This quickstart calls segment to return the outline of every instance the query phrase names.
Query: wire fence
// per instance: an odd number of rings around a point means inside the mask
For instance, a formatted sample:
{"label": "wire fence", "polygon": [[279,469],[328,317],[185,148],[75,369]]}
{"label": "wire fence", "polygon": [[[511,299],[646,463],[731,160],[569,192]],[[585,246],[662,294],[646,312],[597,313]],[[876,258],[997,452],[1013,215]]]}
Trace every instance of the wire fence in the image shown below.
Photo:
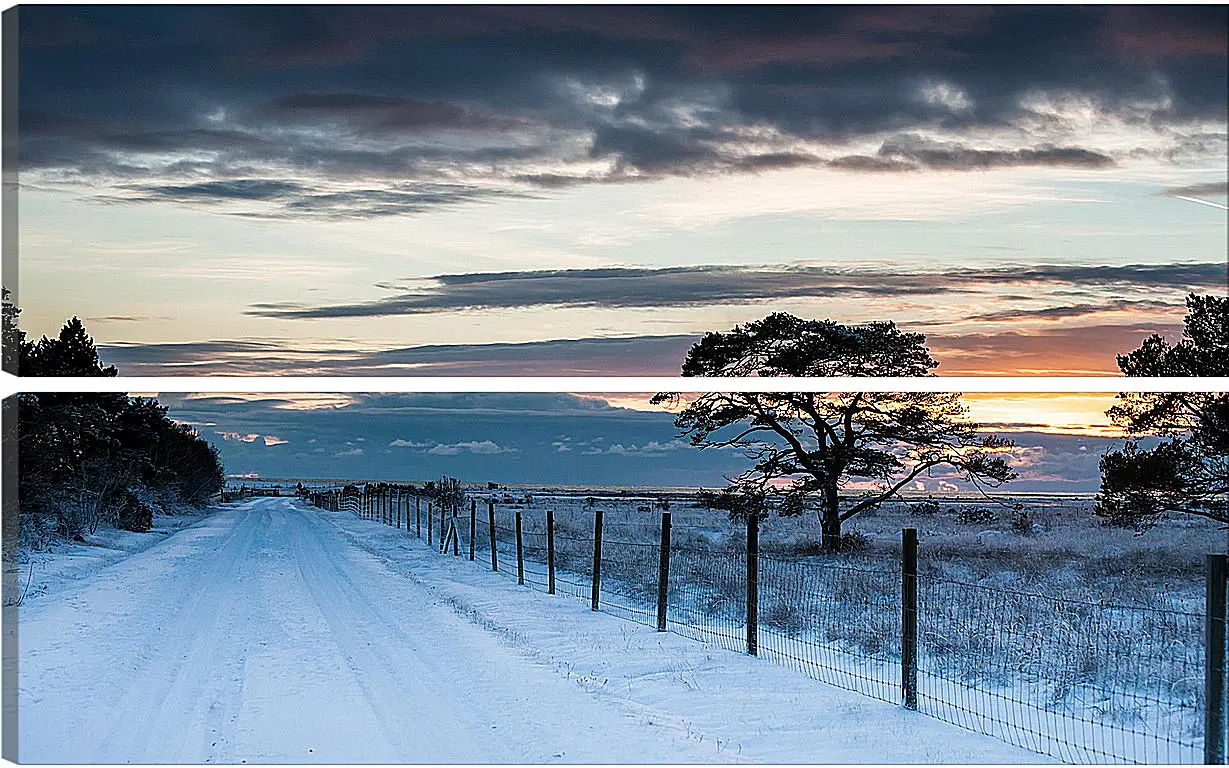
{"label": "wire fence", "polygon": [[[822,682],[911,708],[946,722],[1070,763],[1223,763],[1225,758],[1225,555],[1208,556],[1208,604],[1204,614],[1087,602],[944,579],[916,569],[916,533],[905,532],[901,568],[873,568],[758,552],[758,522],[749,522],[746,535],[706,544],[670,522],[670,513],[628,521],[593,509],[587,519],[554,519],[551,512],[471,498],[468,510],[431,508],[438,517],[432,535],[437,549],[447,525],[459,536],[455,551],[532,589],[585,601],[597,610],[791,667]],[[308,493],[311,504],[403,526],[415,535],[408,507],[423,503],[396,490],[352,491],[334,488]]]}

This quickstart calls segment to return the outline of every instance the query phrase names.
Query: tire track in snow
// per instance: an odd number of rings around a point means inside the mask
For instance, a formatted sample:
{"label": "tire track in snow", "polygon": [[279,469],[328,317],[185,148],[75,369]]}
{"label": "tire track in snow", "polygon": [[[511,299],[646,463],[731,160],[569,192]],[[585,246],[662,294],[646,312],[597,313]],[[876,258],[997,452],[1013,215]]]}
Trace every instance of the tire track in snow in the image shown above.
{"label": "tire track in snow", "polygon": [[[491,757],[475,747],[472,738],[473,728],[465,711],[454,706],[451,697],[440,694],[456,690],[452,680],[440,680],[434,667],[424,664],[416,648],[408,648],[399,641],[407,629],[380,609],[381,596],[371,594],[369,588],[351,572],[351,564],[339,555],[337,536],[326,542],[318,523],[295,509],[304,520],[292,532],[294,557],[299,573],[331,631],[331,635],[381,729],[399,760],[423,761],[423,743],[411,737],[411,731],[430,730],[433,743],[431,760],[443,762],[482,762]],[[416,707],[414,712],[405,712],[407,704]]]}
{"label": "tire track in snow", "polygon": [[[198,711],[203,706],[235,700],[224,670],[242,666],[243,651],[227,633],[216,632],[217,628],[234,626],[238,606],[248,598],[235,588],[242,582],[233,575],[241,571],[262,527],[256,523],[268,519],[268,510],[258,507],[243,512],[206,568],[191,580],[180,580],[177,591],[165,598],[180,608],[157,626],[160,633],[145,664],[130,677],[114,706],[102,714],[106,724],[94,720],[82,739],[102,746],[102,762],[169,762],[202,760],[206,756],[188,748],[195,742],[198,751],[206,738]],[[181,723],[195,725],[184,733]],[[201,695],[212,688],[213,696]]]}

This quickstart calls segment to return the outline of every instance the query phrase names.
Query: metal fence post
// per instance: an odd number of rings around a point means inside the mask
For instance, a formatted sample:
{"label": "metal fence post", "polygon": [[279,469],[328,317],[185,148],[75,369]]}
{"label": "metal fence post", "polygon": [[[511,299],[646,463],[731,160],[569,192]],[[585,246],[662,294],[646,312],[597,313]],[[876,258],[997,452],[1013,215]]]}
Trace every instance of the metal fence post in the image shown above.
{"label": "metal fence post", "polygon": [[489,538],[492,571],[498,572],[498,562],[496,544],[497,540],[496,533],[496,526],[494,504],[493,500],[488,500]]}
{"label": "metal fence post", "polygon": [[657,632],[666,632],[667,616],[668,578],[670,554],[671,514],[667,512],[662,512],[659,552],[659,565],[657,603]]}
{"label": "metal fence post", "polygon": [[595,611],[599,610],[600,584],[600,576],[602,545],[603,510],[597,510],[595,514],[594,540],[591,593],[591,610]]}
{"label": "metal fence post", "polygon": [[1226,759],[1226,645],[1227,581],[1229,577],[1229,556],[1222,554],[1208,554],[1206,559],[1205,682],[1205,700],[1204,763],[1210,765],[1224,764]]}
{"label": "metal fence post", "polygon": [[758,655],[758,551],[759,547],[758,538],[758,515],[750,514],[747,520],[747,562],[746,585],[747,592],[746,619],[746,634],[747,654],[752,655]]}
{"label": "metal fence post", "polygon": [[522,513],[518,509],[515,514],[515,532],[516,542],[517,564],[518,584],[524,585],[524,562],[522,532]]}
{"label": "metal fence post", "polygon": [[555,552],[554,525],[553,510],[546,510],[546,522],[548,573],[548,594],[555,594],[556,590],[555,583]]}
{"label": "metal fence post", "polygon": [[475,533],[476,531],[476,499],[471,498],[471,504],[469,524],[469,560],[474,562],[476,551]]}
{"label": "metal fence post", "polygon": [[917,530],[913,528],[902,529],[902,618],[901,655],[902,695],[903,705],[909,709],[917,710],[917,625],[918,603],[917,574],[917,555],[918,549]]}

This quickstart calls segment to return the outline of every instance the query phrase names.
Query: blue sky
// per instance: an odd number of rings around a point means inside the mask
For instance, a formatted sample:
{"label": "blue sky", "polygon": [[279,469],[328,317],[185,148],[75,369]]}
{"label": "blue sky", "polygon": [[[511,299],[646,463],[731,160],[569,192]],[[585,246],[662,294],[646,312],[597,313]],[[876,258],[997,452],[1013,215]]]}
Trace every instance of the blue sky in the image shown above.
{"label": "blue sky", "polygon": [[927,334],[943,373],[1112,373],[1115,353],[1132,349],[1147,333],[1179,329],[1186,292],[1223,292],[1229,227],[1224,211],[1180,200],[1175,193],[1225,201],[1227,145],[1227,15],[1223,6],[943,6],[629,7],[29,6],[5,13],[19,24],[21,172],[18,298],[30,331],[50,334],[68,316],[79,315],[123,373],[674,374],[691,340],[779,310],[851,323],[884,318]]}

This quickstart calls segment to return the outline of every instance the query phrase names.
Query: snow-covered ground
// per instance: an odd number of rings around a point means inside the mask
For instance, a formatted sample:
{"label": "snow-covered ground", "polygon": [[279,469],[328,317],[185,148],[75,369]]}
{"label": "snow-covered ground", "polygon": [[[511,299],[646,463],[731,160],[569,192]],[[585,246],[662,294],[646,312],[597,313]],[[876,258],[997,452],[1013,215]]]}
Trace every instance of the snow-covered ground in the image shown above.
{"label": "snow-covered ground", "polygon": [[535,593],[461,559],[440,555],[403,531],[279,498],[256,498],[222,508],[216,514],[84,579],[30,598],[19,610],[19,759],[23,762],[600,762],[1017,763],[1042,761],[1039,756],[880,701],[828,686],[777,665],[587,610],[582,602]]}
{"label": "snow-covered ground", "polygon": [[176,515],[154,515],[152,529],[147,532],[131,532],[112,527],[103,527],[93,534],[85,534],[83,542],[60,543],[45,551],[23,550],[20,554],[17,582],[19,586],[18,597],[24,600],[56,592],[77,581],[88,577],[110,565],[161,542],[169,535],[198,522],[206,513],[202,511],[196,514]]}

